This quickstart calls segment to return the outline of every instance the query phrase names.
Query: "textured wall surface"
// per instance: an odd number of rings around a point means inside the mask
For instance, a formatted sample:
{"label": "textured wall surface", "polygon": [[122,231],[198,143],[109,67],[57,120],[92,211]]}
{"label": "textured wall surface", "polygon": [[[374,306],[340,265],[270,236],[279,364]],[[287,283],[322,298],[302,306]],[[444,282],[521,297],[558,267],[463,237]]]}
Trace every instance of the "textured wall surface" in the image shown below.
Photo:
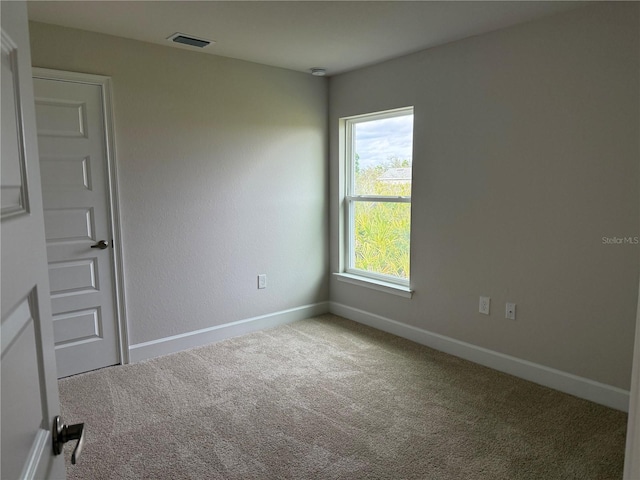
{"label": "textured wall surface", "polygon": [[[277,68],[34,22],[30,25],[34,66],[112,76],[125,270],[127,311],[131,345],[326,300],[328,296],[327,80]],[[257,290],[258,273],[268,274],[268,289]]]}
{"label": "textured wall surface", "polygon": [[[331,300],[459,340],[628,390],[631,368],[638,279],[638,245],[604,245],[601,237],[634,237],[639,235],[639,28],[638,4],[610,3],[592,6],[438,47],[330,79],[331,270],[340,270],[339,173],[338,121],[341,117],[411,105],[415,107],[411,282],[416,294],[410,300],[331,279]],[[492,297],[491,316],[477,314],[480,294]],[[517,321],[505,320],[505,302],[517,303]]]}

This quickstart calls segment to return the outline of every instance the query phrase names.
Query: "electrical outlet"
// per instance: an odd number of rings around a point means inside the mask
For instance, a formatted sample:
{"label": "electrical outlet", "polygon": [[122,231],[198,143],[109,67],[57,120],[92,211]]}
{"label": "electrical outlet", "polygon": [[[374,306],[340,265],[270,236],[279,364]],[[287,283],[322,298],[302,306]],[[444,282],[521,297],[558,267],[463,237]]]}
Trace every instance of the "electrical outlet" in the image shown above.
{"label": "electrical outlet", "polygon": [[484,315],[489,315],[490,313],[490,297],[480,296],[479,305],[479,313],[486,314]]}
{"label": "electrical outlet", "polygon": [[267,286],[267,281],[266,274],[259,274],[258,277],[258,289],[265,289]]}
{"label": "electrical outlet", "polygon": [[506,303],[506,309],[505,318],[513,320],[517,319],[516,318],[516,304],[514,303]]}

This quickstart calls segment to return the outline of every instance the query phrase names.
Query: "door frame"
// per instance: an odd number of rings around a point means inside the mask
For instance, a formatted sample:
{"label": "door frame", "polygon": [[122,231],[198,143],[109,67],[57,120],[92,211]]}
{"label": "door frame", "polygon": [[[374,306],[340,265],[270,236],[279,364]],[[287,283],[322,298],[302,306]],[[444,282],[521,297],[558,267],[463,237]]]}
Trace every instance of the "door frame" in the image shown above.
{"label": "door frame", "polygon": [[111,259],[113,275],[114,301],[114,310],[118,333],[118,350],[121,364],[130,364],[128,332],[126,317],[124,270],[118,188],[118,182],[114,116],[112,105],[113,99],[111,84],[111,77],[99,75],[33,67],[32,72],[33,78],[93,85],[98,86],[101,92],[106,149],[108,206],[109,224],[111,230],[113,255]]}
{"label": "door frame", "polygon": [[638,454],[640,445],[640,285],[638,295],[638,303],[636,321],[635,344],[631,383],[629,412],[627,430],[624,473],[624,480],[631,480],[640,478],[640,455]]}

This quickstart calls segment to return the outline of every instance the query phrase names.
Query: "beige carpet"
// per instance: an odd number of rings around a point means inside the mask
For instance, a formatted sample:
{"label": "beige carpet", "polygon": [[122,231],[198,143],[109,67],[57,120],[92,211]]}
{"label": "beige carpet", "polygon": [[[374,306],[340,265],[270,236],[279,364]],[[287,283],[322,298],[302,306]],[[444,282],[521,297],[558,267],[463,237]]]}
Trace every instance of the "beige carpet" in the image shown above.
{"label": "beige carpet", "polygon": [[327,315],[137,364],[109,368],[60,380],[63,419],[70,423],[85,421],[87,430],[85,449],[77,466],[68,465],[69,479],[446,479],[454,480],[585,479],[622,479],[626,418],[625,414],[494,371],[332,315]]}

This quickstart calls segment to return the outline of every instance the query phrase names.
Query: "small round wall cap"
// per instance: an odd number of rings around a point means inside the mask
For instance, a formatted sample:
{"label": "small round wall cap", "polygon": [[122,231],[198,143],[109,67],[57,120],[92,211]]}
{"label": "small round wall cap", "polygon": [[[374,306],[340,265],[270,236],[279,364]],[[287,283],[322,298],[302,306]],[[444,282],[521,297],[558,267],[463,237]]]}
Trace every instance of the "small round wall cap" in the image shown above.
{"label": "small round wall cap", "polygon": [[315,76],[325,76],[326,74],[326,68],[314,67],[310,69],[311,74]]}

